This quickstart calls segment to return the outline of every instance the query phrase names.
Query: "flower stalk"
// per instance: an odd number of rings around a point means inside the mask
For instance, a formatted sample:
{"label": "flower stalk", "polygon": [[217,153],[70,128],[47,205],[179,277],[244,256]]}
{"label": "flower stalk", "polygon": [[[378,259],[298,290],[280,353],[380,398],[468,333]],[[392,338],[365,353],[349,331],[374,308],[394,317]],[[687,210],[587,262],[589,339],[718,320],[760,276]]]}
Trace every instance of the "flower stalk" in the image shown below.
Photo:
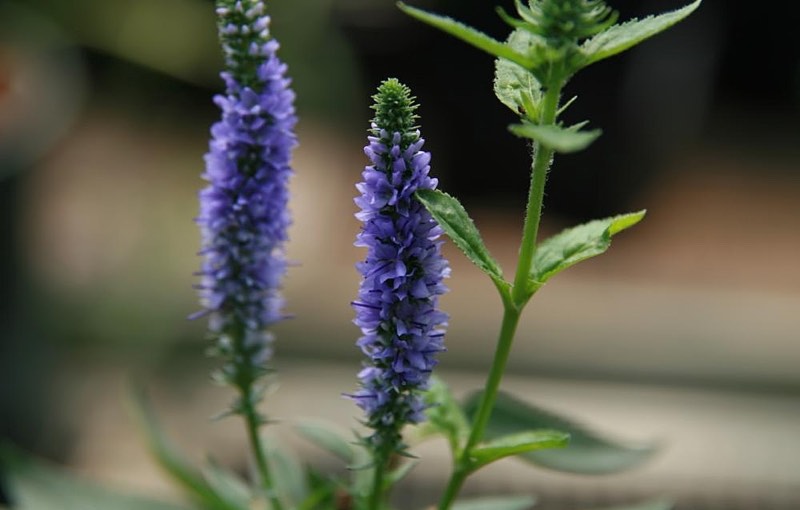
{"label": "flower stalk", "polygon": [[216,9],[220,39],[225,60],[225,69],[221,74],[226,91],[213,99],[222,111],[222,119],[212,126],[204,178],[209,185],[200,192],[200,212],[197,222],[201,228],[203,261],[199,294],[204,310],[199,315],[209,315],[209,333],[214,342],[213,352],[224,361],[214,377],[219,381],[233,386],[239,395],[229,412],[243,415],[259,473],[260,483],[274,510],[280,510],[281,504],[272,488],[263,446],[258,431],[265,420],[256,409],[263,392],[262,379],[269,371],[273,340],[269,327],[284,318],[280,289],[286,268],[284,249],[290,218],[287,207],[291,152],[296,144],[294,98],[286,73],[286,67],[276,55],[278,44],[271,36],[263,2],[256,0],[218,0]]}

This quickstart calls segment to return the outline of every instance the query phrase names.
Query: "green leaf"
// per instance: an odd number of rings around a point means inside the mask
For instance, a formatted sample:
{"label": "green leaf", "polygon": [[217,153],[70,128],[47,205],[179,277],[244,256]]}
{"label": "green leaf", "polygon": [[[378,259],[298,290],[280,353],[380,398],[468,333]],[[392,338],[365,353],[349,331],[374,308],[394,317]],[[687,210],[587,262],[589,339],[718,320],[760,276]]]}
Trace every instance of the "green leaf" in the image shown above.
{"label": "green leaf", "polygon": [[274,489],[279,499],[289,508],[294,508],[297,502],[305,500],[309,496],[308,480],[302,465],[294,455],[281,448],[268,444],[264,449],[267,460]]}
{"label": "green leaf", "polygon": [[[539,105],[542,98],[541,85],[531,72],[515,63],[505,59],[498,58],[495,62],[494,92],[499,100],[517,114],[529,118],[537,118]],[[530,47],[539,42],[542,38],[524,29],[515,29],[508,38],[506,44],[518,53],[527,54]]]}
{"label": "green leaf", "polygon": [[550,430],[537,430],[506,435],[479,445],[471,450],[472,467],[476,470],[481,467],[506,457],[543,449],[558,448],[566,447],[569,441],[569,434],[562,432]]}
{"label": "green leaf", "polygon": [[221,497],[236,507],[244,509],[249,509],[253,500],[253,495],[247,484],[239,476],[220,465],[213,459],[209,459],[209,463],[203,470],[204,477],[213,491]]}
{"label": "green leaf", "polygon": [[341,435],[334,431],[332,426],[318,423],[303,422],[296,425],[296,431],[313,443],[336,456],[347,464],[352,465],[355,460],[355,454],[354,449],[350,442],[344,439]]}
{"label": "green leaf", "polygon": [[532,496],[499,496],[497,497],[487,497],[465,500],[456,501],[452,506],[452,510],[526,510],[532,507],[536,503],[536,498]]}
{"label": "green leaf", "polygon": [[131,400],[134,413],[145,436],[149,448],[161,467],[175,480],[190,497],[204,508],[212,510],[242,510],[237,506],[228,501],[217,493],[198,471],[177,453],[162,432],[144,392],[139,389],[135,389]]}
{"label": "green leaf", "polygon": [[0,462],[7,477],[9,496],[14,504],[13,510],[185,510],[185,507],[173,504],[117,492],[78,478],[56,467],[29,457],[11,446],[3,445],[0,449]]}
{"label": "green leaf", "polygon": [[650,16],[641,20],[633,20],[620,24],[614,25],[588,40],[582,45],[581,50],[586,59],[582,64],[583,67],[622,52],[663,31],[684,19],[699,7],[701,0],[697,0],[680,9],[655,16]]}
{"label": "green leaf", "polygon": [[605,252],[610,247],[612,236],[638,223],[645,216],[645,210],[594,221],[565,230],[555,236],[544,241],[537,247],[532,268],[531,280],[539,286],[556,274],[577,263]]}
{"label": "green leaf", "polygon": [[414,459],[407,459],[402,461],[399,466],[391,470],[385,477],[384,483],[387,490],[406,477],[413,469],[417,465],[419,461]]}
{"label": "green leaf", "polygon": [[353,475],[353,495],[362,496],[368,494],[371,489],[374,476],[374,465],[371,454],[367,448],[358,448],[356,451],[356,461],[350,469]]}
{"label": "green leaf", "polygon": [[670,510],[675,506],[672,502],[662,499],[639,503],[610,507],[605,507],[598,509],[592,509],[595,510]]}
{"label": "green leaf", "polygon": [[524,55],[520,54],[505,44],[498,41],[475,29],[448,17],[434,14],[407,5],[402,2],[398,2],[398,6],[402,11],[419,20],[458,38],[496,57],[503,58],[516,63],[526,68],[532,67],[534,63]]}
{"label": "green leaf", "polygon": [[437,377],[433,376],[428,390],[426,390],[423,397],[426,404],[430,406],[427,411],[427,420],[424,426],[426,431],[441,434],[447,438],[455,458],[459,457],[471,429],[466,416],[447,385]]}
{"label": "green leaf", "polygon": [[485,246],[478,230],[464,208],[457,199],[439,190],[420,189],[415,194],[418,200],[422,203],[451,239],[474,264],[493,279],[497,284],[504,283],[500,266],[490,254]]}
{"label": "green leaf", "polygon": [[543,145],[561,153],[570,153],[579,151],[584,149],[600,136],[602,130],[582,131],[571,128],[564,128],[553,125],[540,125],[525,123],[523,124],[516,124],[509,126],[509,130],[514,134],[518,136],[535,140]]}
{"label": "green leaf", "polygon": [[[614,473],[633,468],[641,464],[654,453],[655,448],[649,445],[639,446],[629,446],[604,438],[572,420],[555,414],[518,399],[500,391],[485,436],[490,439],[530,430],[543,429],[558,430],[568,433],[570,437],[569,445],[562,449],[539,450],[520,454],[519,458],[540,466],[564,472],[593,475]],[[482,392],[476,392],[467,399],[464,405],[468,415],[474,415],[479,404]]]}
{"label": "green leaf", "polygon": [[332,479],[330,475],[317,473],[314,469],[309,469],[309,482],[310,488],[308,497],[297,506],[297,510],[312,510],[336,508],[337,504],[337,496],[340,492],[340,486],[338,480]]}

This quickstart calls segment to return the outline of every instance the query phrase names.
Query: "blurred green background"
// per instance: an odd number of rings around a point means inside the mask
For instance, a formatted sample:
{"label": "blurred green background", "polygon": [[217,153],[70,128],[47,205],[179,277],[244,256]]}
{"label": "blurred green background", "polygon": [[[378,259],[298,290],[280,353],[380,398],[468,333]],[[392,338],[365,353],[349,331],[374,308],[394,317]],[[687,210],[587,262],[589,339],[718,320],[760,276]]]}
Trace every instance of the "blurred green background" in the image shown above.
{"label": "blurred green background", "polygon": [[[664,441],[664,452],[641,472],[599,481],[532,474],[545,508],[573,508],[655,493],[673,495],[681,509],[800,509],[800,273],[800,50],[794,31],[800,19],[795,3],[775,2],[766,13],[740,1],[707,0],[690,20],[625,55],[584,71],[568,87],[579,98],[567,115],[604,129],[604,135],[586,153],[557,159],[546,196],[545,233],[594,217],[647,207],[648,219],[618,240],[609,254],[556,279],[534,302],[520,333],[510,367],[510,383],[519,393],[624,437]],[[127,379],[146,380],[180,441],[200,458],[206,448],[233,465],[244,465],[243,438],[236,423],[207,423],[230,396],[209,384],[203,323],[184,320],[198,307],[192,288],[200,238],[193,222],[208,131],[218,114],[210,98],[220,90],[220,58],[210,0],[0,0],[0,434],[90,477],[132,488],[170,492],[150,463],[124,409]],[[395,76],[409,84],[420,102],[421,124],[441,187],[462,199],[508,273],[513,265],[527,186],[527,148],[505,131],[513,116],[491,94],[493,60],[401,15],[390,0],[276,0],[268,6],[298,97],[299,128],[290,255],[297,263],[286,280],[288,311],[297,317],[280,326],[276,361],[281,385],[268,401],[277,416],[309,415],[325,418],[348,428],[356,425],[357,408],[339,395],[353,389],[359,358],[349,302],[357,291],[354,190],[365,162],[362,152],[372,90],[383,77]],[[442,369],[462,392],[477,385],[490,359],[500,311],[490,284],[448,245],[454,273],[442,305],[452,316]],[[507,31],[487,0],[426,0],[413,5],[450,14],[502,39]],[[624,19],[679,7],[681,1],[611,1]],[[527,476],[514,465],[490,472],[470,490],[492,483],[528,488]],[[434,448],[428,475],[417,480],[436,488],[446,458]]]}

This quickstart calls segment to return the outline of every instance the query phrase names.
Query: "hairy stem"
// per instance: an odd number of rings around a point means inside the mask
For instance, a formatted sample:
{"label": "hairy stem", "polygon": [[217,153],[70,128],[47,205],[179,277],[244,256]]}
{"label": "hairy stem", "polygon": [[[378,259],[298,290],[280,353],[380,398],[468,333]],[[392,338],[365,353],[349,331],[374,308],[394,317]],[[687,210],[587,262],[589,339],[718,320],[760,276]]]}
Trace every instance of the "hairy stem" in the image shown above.
{"label": "hairy stem", "polygon": [[[454,460],[454,469],[447,487],[439,504],[438,510],[449,510],[467,477],[473,472],[471,465],[471,451],[482,440],[493,409],[508,359],[516,330],[522,310],[532,294],[528,283],[535,253],[547,173],[552,162],[553,150],[537,142],[534,146],[531,181],[522,240],[511,299],[503,299],[504,315],[492,365],[485,384],[485,388],[476,414],[468,440],[460,456]],[[551,125],[555,123],[562,84],[548,89],[544,97],[541,116],[538,120],[541,125]]]}
{"label": "hairy stem", "polygon": [[439,510],[445,510],[449,509],[464,482],[472,471],[471,464],[471,450],[479,443],[483,436],[490,417],[495,400],[510,352],[511,347],[520,316],[520,310],[513,307],[506,307],[504,312],[503,319],[492,366],[485,385],[485,390],[472,426],[470,435],[460,458],[456,459],[456,464],[448,486],[440,502]]}
{"label": "hairy stem", "polygon": [[[547,174],[552,163],[553,155],[553,150],[536,142],[534,146],[529,194],[516,274],[514,282],[512,298],[514,304],[521,309],[530,297],[528,282],[534,258],[540,221]],[[553,125],[555,121],[560,94],[561,86],[549,88],[544,97],[542,112],[539,121],[540,125]]]}

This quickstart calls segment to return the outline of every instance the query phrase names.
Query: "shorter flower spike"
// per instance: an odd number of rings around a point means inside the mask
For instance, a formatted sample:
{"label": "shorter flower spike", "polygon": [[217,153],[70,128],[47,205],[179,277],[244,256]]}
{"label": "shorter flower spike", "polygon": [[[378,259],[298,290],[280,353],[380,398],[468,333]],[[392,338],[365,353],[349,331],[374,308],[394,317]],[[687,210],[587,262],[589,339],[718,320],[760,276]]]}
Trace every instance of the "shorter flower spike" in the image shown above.
{"label": "shorter flower spike", "polygon": [[371,446],[385,454],[403,450],[401,431],[404,424],[423,422],[425,406],[419,393],[427,387],[431,371],[437,363],[437,354],[444,350],[444,329],[447,323],[447,315],[438,310],[438,296],[447,291],[442,279],[449,275],[449,265],[440,252],[442,231],[430,214],[413,195],[419,189],[435,189],[438,180],[429,177],[430,153],[421,150],[424,142],[415,126],[417,106],[407,87],[393,78],[382,83],[373,97],[375,114],[365,152],[372,163],[363,170],[363,181],[356,186],[361,195],[354,200],[361,210],[355,216],[364,223],[355,245],[368,248],[367,257],[356,266],[363,277],[357,301],[353,302],[356,315],[354,322],[361,328],[362,335],[357,344],[368,359],[359,374],[360,388],[351,396],[367,415],[366,424],[375,431],[367,440]]}

